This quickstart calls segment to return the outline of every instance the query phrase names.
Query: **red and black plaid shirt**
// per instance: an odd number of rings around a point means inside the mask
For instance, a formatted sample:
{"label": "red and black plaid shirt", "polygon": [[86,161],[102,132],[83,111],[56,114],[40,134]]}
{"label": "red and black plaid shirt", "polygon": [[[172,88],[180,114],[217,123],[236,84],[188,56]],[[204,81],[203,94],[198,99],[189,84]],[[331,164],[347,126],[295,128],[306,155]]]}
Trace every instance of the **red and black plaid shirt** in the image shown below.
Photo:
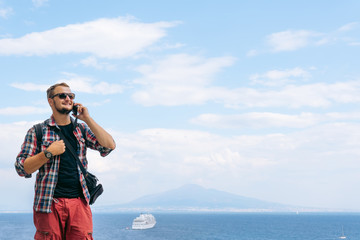
{"label": "red and black plaid shirt", "polygon": [[[51,212],[51,205],[58,175],[60,160],[60,154],[50,159],[40,168],[36,176],[34,206],[35,211],[44,212]],[[79,123],[83,125],[86,133],[84,137],[79,126],[74,129],[74,134],[78,143],[78,152],[80,161],[81,161],[86,169],[88,162],[86,158],[86,152],[87,148],[98,150],[103,157],[109,154],[112,150],[112,149],[101,146],[93,133],[87,125],[83,123]],[[37,148],[37,140],[34,126],[28,130],[21,148],[21,150],[16,159],[15,167],[18,174],[26,178],[29,178],[33,175],[27,174],[24,170],[24,162],[27,158],[35,155],[38,153]],[[53,116],[49,119],[45,120],[42,124],[42,130],[43,136],[42,140],[41,151],[45,150],[51,143],[60,139],[53,129],[57,127]],[[87,188],[85,179],[79,167],[78,169],[80,181],[85,198],[89,203],[90,195]]]}

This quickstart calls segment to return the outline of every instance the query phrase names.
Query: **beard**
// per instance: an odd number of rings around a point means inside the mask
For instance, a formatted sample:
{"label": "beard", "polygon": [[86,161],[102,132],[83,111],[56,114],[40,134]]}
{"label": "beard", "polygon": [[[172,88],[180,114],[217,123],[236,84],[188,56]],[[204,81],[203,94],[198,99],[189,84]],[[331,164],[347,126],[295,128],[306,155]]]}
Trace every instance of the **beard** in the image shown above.
{"label": "beard", "polygon": [[54,100],[54,103],[55,108],[58,113],[67,115],[73,110],[71,109],[69,110],[63,107],[62,107],[57,106],[57,105]]}
{"label": "beard", "polygon": [[72,111],[64,108],[62,108],[62,109],[56,108],[56,109],[58,113],[67,115]]}

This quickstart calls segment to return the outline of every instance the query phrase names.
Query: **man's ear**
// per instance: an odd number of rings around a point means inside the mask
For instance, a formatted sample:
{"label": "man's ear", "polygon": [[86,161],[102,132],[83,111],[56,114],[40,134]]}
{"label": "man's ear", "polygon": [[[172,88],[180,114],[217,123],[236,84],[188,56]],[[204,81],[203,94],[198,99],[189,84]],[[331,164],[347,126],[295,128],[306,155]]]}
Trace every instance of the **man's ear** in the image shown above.
{"label": "man's ear", "polygon": [[54,102],[52,98],[48,98],[48,102],[51,107],[54,105]]}

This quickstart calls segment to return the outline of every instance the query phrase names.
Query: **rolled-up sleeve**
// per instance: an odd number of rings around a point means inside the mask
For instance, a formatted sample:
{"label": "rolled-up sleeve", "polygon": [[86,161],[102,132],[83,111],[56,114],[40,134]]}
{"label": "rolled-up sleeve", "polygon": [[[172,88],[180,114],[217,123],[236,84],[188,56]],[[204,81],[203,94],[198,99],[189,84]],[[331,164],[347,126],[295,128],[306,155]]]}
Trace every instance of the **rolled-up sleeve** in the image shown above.
{"label": "rolled-up sleeve", "polygon": [[29,129],[26,135],[23,143],[21,147],[21,151],[19,153],[16,158],[15,164],[15,168],[19,176],[23,177],[28,178],[32,177],[32,175],[25,172],[24,167],[24,163],[27,158],[32,156],[36,154],[37,143],[36,139],[36,135],[33,127]]}
{"label": "rolled-up sleeve", "polygon": [[103,157],[107,156],[113,149],[104,147],[100,145],[100,144],[97,140],[94,134],[90,129],[91,128],[87,127],[84,123],[84,125],[86,133],[86,145],[91,149],[99,151],[100,155]]}

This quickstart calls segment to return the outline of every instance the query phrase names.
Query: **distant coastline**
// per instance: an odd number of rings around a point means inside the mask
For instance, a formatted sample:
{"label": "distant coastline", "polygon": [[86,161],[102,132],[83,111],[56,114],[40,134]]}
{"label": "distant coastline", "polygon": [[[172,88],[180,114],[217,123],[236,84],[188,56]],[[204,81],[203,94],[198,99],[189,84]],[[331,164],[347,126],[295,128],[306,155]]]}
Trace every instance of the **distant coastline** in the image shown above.
{"label": "distant coastline", "polygon": [[[144,212],[159,213],[184,213],[182,214],[190,213],[210,213],[208,214],[215,213],[213,214],[220,213],[262,213],[266,214],[270,213],[279,214],[292,214],[296,215],[301,214],[317,213],[322,214],[327,214],[325,213],[334,214],[338,213],[341,214],[360,214],[360,210],[336,209],[319,209],[313,208],[299,210],[291,209],[285,211],[265,209],[204,209],[190,209],[162,208],[119,208],[109,209],[108,206],[93,206],[92,210],[94,214],[101,213],[140,213]],[[11,211],[6,210],[2,211],[0,209],[0,214],[32,214],[32,211],[15,211],[17,210]]]}
{"label": "distant coastline", "polygon": [[[128,213],[151,212],[174,213],[291,213],[295,214],[308,213],[359,213],[360,210],[351,209],[321,208],[316,207],[296,206],[266,201],[242,196],[221,191],[214,189],[209,189],[193,184],[188,184],[176,189],[167,191],[157,194],[147,195],[139,198],[127,203],[123,204],[100,205],[97,203],[91,207],[94,213]],[[32,210],[0,210],[0,213],[32,213]]]}
{"label": "distant coastline", "polygon": [[94,213],[115,213],[148,212],[172,213],[280,213],[293,214],[316,213],[360,213],[360,211],[356,210],[332,209],[319,209],[313,208],[297,210],[295,209],[282,210],[260,209],[219,209],[197,208],[187,208],[183,209],[171,208],[116,208],[110,209],[105,206],[105,208],[101,207],[96,207],[92,208]]}

